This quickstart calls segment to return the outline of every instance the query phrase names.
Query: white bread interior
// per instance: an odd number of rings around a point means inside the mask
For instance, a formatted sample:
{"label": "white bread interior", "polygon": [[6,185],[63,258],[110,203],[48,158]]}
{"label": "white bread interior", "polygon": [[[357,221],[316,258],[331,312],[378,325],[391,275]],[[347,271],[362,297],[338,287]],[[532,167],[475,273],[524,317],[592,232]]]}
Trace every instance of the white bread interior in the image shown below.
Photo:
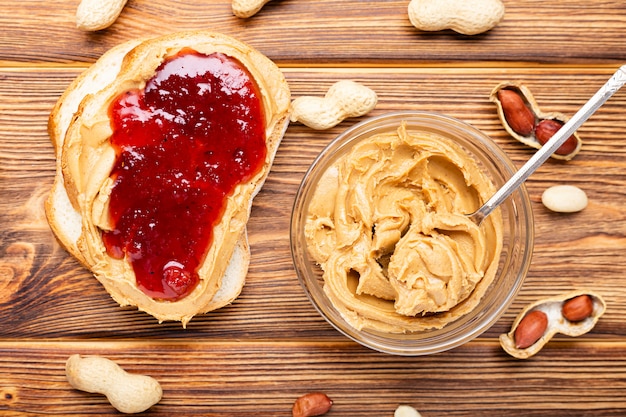
{"label": "white bread interior", "polygon": [[[57,170],[54,184],[46,204],[46,211],[51,228],[63,246],[94,274],[114,300],[123,306],[134,306],[162,321],[181,321],[184,327],[193,316],[214,310],[232,302],[240,293],[244,285],[250,259],[246,228],[253,199],[264,183],[289,120],[290,91],[282,73],[274,63],[255,49],[230,37],[213,32],[196,31],[170,34],[154,39],[129,41],[110,50],[71,84],[53,109],[49,121],[49,133],[57,155]],[[128,261],[115,259],[108,256],[101,239],[101,229],[106,228],[107,206],[111,185],[109,177],[114,159],[114,150],[107,140],[112,132],[108,116],[109,103],[119,94],[132,88],[142,88],[165,58],[188,46],[201,53],[221,52],[235,58],[245,66],[260,88],[266,120],[267,156],[261,171],[248,183],[238,185],[227,199],[224,215],[213,231],[213,242],[199,270],[200,283],[188,296],[176,301],[155,300],[144,293],[136,286],[132,267]]]}

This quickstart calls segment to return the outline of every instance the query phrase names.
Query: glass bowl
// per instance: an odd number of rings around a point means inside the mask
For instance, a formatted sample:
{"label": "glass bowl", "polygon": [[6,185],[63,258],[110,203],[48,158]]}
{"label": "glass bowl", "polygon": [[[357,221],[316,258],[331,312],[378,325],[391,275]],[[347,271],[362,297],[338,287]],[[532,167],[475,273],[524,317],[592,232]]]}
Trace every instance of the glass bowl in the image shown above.
{"label": "glass bowl", "polygon": [[479,336],[493,325],[508,308],[521,287],[531,262],[534,234],[531,204],[526,190],[523,185],[500,206],[503,225],[503,241],[498,268],[494,279],[474,309],[439,328],[403,333],[397,333],[353,327],[335,307],[324,292],[323,272],[308,252],[304,230],[310,203],[320,178],[336,159],[347,153],[357,142],[378,134],[396,131],[403,121],[410,132],[420,132],[445,138],[459,144],[478,164],[480,168],[498,189],[517,169],[499,146],[483,133],[465,122],[443,115],[424,112],[396,112],[366,119],[343,132],[323,150],[308,169],[297,192],[292,213],[290,232],[291,250],[295,269],[299,280],[309,299],[320,314],[341,333],[359,343],[374,350],[392,354],[412,356],[432,354],[457,347]]}

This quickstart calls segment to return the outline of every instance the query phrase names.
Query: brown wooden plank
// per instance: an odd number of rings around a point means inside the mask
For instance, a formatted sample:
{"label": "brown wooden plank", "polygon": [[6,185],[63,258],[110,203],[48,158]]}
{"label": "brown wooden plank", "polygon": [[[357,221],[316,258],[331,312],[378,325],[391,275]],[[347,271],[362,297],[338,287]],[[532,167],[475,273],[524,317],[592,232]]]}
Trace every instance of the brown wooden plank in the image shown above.
{"label": "brown wooden plank", "polygon": [[290,416],[293,401],[303,393],[322,390],[334,400],[329,416],[391,416],[398,404],[410,404],[426,416],[482,416],[493,417],[511,414],[529,416],[616,416],[626,414],[626,359],[623,355],[624,343],[561,342],[549,344],[539,356],[527,361],[515,360],[502,353],[495,341],[472,342],[461,348],[446,353],[410,359],[377,353],[348,342],[327,343],[317,342],[284,343],[240,342],[92,342],[0,343],[0,413],[7,416],[40,415],[117,415],[103,396],[75,390],[65,380],[64,363],[71,354],[100,355],[114,360],[129,372],[151,375],[162,384],[164,398],[145,415],[164,416],[178,415],[229,416],[269,415]]}
{"label": "brown wooden plank", "polygon": [[362,64],[379,65],[443,62],[459,62],[474,65],[478,61],[559,63],[569,65],[576,63],[618,63],[626,60],[626,7],[622,1],[559,0],[551,2],[549,6],[539,0],[505,1],[506,13],[504,20],[488,33],[468,37],[452,31],[422,32],[412,26],[408,18],[407,1],[274,0],[265,5],[261,12],[249,19],[239,19],[232,14],[230,0],[172,2],[167,0],[130,0],[114,25],[98,33],[85,33],[75,29],[75,11],[78,3],[60,0],[40,1],[5,0],[0,18],[3,35],[0,39],[0,61],[33,62],[37,63],[91,61],[113,45],[129,38],[156,35],[172,31],[208,29],[232,35],[253,45],[279,63],[305,65],[315,64],[348,65]]}

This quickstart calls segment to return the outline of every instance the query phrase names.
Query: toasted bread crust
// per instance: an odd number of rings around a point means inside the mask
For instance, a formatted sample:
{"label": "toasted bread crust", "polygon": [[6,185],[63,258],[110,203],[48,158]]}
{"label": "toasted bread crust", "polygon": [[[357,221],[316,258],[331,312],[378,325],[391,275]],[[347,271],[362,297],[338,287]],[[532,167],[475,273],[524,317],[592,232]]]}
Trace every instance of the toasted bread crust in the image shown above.
{"label": "toasted bread crust", "polygon": [[[49,132],[57,154],[57,177],[46,206],[50,225],[64,247],[91,271],[115,300],[121,305],[135,306],[162,321],[169,320],[181,321],[185,325],[194,315],[207,312],[231,302],[238,296],[244,284],[250,257],[245,227],[249,217],[252,200],[261,188],[270,170],[273,159],[288,123],[290,96],[289,88],[282,73],[272,61],[251,47],[230,37],[212,32],[197,31],[176,33],[157,38],[128,43],[105,55],[71,85],[58,102],[50,116]],[[246,67],[260,88],[265,113],[267,156],[261,171],[247,183],[238,185],[227,200],[224,215],[213,231],[213,242],[199,270],[200,282],[191,294],[178,301],[155,301],[137,288],[131,266],[127,260],[117,260],[108,256],[100,237],[101,230],[96,219],[106,210],[110,183],[109,176],[114,159],[114,151],[108,140],[111,130],[107,109],[115,96],[132,88],[142,88],[164,59],[187,47],[202,53],[220,52],[235,58]],[[60,214],[70,206],[75,209],[70,218],[74,224],[71,229],[60,221]],[[113,78],[101,72],[117,70]]]}

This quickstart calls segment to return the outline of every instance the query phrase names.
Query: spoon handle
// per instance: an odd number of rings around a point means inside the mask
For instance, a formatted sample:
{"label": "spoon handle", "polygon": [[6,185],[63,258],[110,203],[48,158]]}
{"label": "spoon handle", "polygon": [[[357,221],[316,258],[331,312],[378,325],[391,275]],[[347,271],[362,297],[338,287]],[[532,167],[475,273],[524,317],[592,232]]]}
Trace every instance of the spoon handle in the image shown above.
{"label": "spoon handle", "polygon": [[479,222],[487,216],[509,196],[541,165],[600,107],[618,90],[626,83],[626,65],[622,65],[612,76],[567,123],[562,126],[560,130],[533,155],[479,210],[472,215],[475,219]]}

